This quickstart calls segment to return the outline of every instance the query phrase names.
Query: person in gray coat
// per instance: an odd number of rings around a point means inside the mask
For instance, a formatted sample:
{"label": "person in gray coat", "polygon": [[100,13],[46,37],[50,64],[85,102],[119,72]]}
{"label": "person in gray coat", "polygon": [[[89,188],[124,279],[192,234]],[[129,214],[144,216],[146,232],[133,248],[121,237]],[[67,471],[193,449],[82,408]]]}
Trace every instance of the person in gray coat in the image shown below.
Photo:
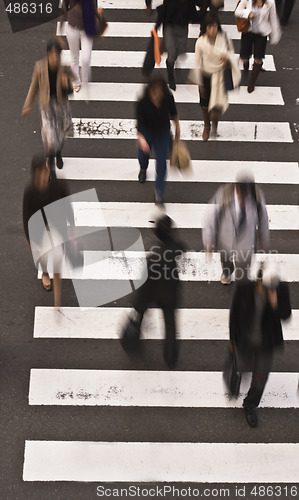
{"label": "person in gray coat", "polygon": [[209,210],[202,230],[203,242],[206,251],[209,255],[214,251],[219,251],[222,268],[221,283],[228,286],[231,282],[231,276],[234,271],[236,280],[247,278],[253,254],[258,243],[259,249],[268,251],[269,245],[269,228],[267,211],[264,196],[261,190],[255,183],[253,178],[246,176],[239,176],[235,183],[230,183],[219,188],[210,202],[212,206]]}

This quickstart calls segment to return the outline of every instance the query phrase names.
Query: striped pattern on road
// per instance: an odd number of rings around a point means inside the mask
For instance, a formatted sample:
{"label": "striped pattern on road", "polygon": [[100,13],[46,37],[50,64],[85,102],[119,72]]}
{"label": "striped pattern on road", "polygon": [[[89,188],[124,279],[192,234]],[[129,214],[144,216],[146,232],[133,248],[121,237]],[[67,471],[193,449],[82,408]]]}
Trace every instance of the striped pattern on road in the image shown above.
{"label": "striped pattern on road", "polygon": [[[238,173],[243,171],[252,173],[257,183],[262,184],[267,184],[271,178],[271,184],[287,184],[294,185],[299,184],[299,170],[297,162],[240,161],[209,160],[192,160],[192,171],[187,172],[182,175],[178,169],[168,168],[167,180],[173,182],[214,182],[221,183],[234,182]],[[64,159],[64,165],[63,170],[57,170],[57,177],[78,180],[95,180],[136,181],[139,170],[139,163],[137,158],[88,158],[68,157]],[[147,174],[147,178],[150,182],[155,180],[155,160],[150,159]]]}
{"label": "striped pattern on road", "polygon": [[[218,128],[218,141],[243,142],[252,142],[289,143],[293,142],[290,126],[289,122],[258,122],[236,121],[220,121]],[[109,118],[73,118],[74,130],[74,138],[95,139],[136,139],[136,121],[131,119]],[[180,120],[181,138],[185,140],[202,140],[203,125],[203,121],[187,120]]]}
{"label": "striped pattern on road", "polygon": [[[146,267],[146,252],[140,252],[126,251],[122,252],[106,251],[84,251],[84,264],[83,269],[72,269],[64,263],[62,266],[61,275],[63,279],[88,280],[115,280],[120,281],[125,280],[142,281],[145,275]],[[221,267],[218,253],[214,253],[209,262],[204,252],[186,252],[179,262],[179,272],[180,280],[185,281],[203,281],[208,282],[219,281]],[[267,261],[275,263],[281,270],[281,277],[283,281],[292,282],[299,281],[299,254],[267,254],[263,253],[254,255],[252,264],[249,273],[249,278],[254,279],[261,262]],[[157,280],[160,275],[158,268],[154,264],[152,270]],[[171,269],[164,269],[164,275],[167,280],[171,278]],[[37,278],[41,279],[42,273],[39,269]]]}
{"label": "striped pattern on road", "polygon": [[[108,28],[105,32],[105,38],[149,38],[152,29],[153,31],[154,23],[144,23],[134,22],[130,23],[116,22],[109,22]],[[237,29],[235,25],[222,24],[221,26],[223,31],[227,33],[231,39],[235,39],[236,40],[241,38],[241,33]],[[199,37],[200,29],[200,25],[197,24],[193,25],[189,25],[188,36],[189,39],[196,39]],[[66,36],[66,24],[65,22],[61,29],[60,22],[57,22],[57,30],[56,32],[57,36]],[[162,30],[159,30],[158,33],[161,38],[162,36]]]}
{"label": "striped pattern on road", "polygon": [[[105,307],[97,308],[63,307],[59,309],[39,306],[35,308],[34,329],[33,338],[57,338],[80,339],[119,339],[122,329],[131,311],[131,308]],[[181,340],[228,340],[228,327],[229,309],[178,309],[176,313],[178,336]],[[142,324],[142,340],[160,340],[165,338],[163,314],[160,309],[153,308],[148,310],[144,317]],[[293,310],[291,319],[283,324],[283,333],[284,339],[293,341],[298,339],[299,310]]]}
{"label": "striped pattern on road", "polygon": [[[153,228],[153,223],[162,212],[153,203],[127,202],[75,202],[73,206],[75,218],[75,222],[76,226],[99,227],[104,224],[104,227],[124,227]],[[210,204],[174,203],[166,203],[166,209],[167,213],[175,222],[176,227],[181,228],[198,229],[202,228],[207,211],[210,207]],[[270,230],[297,230],[299,225],[298,216],[298,206],[294,205],[267,205]]]}
{"label": "striped pattern on road", "polygon": [[[145,56],[145,51],[123,51],[101,50],[93,50],[91,57],[91,66],[94,67],[119,68],[142,68]],[[190,69],[195,67],[195,53],[187,53],[184,57],[180,56],[176,62],[176,68],[183,69]],[[274,60],[272,55],[266,55],[264,60],[263,67],[266,71],[276,71]],[[62,50],[62,60],[63,64],[70,64],[71,58],[69,50]],[[161,59],[161,67],[165,67],[166,54],[162,54]],[[242,64],[240,60],[240,67],[242,70]],[[239,58],[238,53],[234,57]],[[249,63],[252,65],[253,60]],[[81,56],[81,50],[80,52],[80,58]]]}
{"label": "striped pattern on road", "polygon": [[25,458],[23,472],[23,481],[74,481],[97,482],[155,482],[236,483],[278,483],[298,483],[299,443],[171,443],[149,442],[129,442],[35,441],[27,440],[25,444]]}
{"label": "striped pattern on road", "polygon": [[[30,375],[29,398],[29,405],[82,406],[113,406],[126,407],[131,406],[148,407],[214,408],[234,408],[242,406],[242,400],[249,388],[251,379],[250,374],[245,373],[242,379],[240,390],[240,399],[230,399],[225,390],[221,372],[169,371],[108,370],[52,369],[31,369]],[[299,408],[299,399],[297,395],[298,373],[271,373],[260,404],[264,408]]]}
{"label": "striped pattern on road", "polygon": [[[70,99],[76,101],[91,100],[89,101],[136,102],[142,96],[145,86],[141,84],[131,83],[121,83],[106,82],[102,83],[89,83],[88,90],[82,89],[79,93],[74,92]],[[254,105],[284,105],[284,101],[282,96],[280,87],[256,87],[255,92],[249,94],[246,87],[242,86],[239,88],[229,93],[229,103],[241,105],[249,104]],[[199,101],[197,85],[177,85],[175,96],[176,103],[198,103]]]}

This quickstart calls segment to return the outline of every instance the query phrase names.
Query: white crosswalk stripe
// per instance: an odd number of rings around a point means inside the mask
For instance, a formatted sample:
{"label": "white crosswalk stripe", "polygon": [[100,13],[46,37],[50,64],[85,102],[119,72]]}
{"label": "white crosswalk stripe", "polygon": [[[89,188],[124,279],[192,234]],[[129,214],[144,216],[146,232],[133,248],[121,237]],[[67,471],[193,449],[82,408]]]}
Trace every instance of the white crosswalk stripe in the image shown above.
{"label": "white crosswalk stripe", "polygon": [[[231,425],[233,412],[241,412],[242,402],[250,383],[250,374],[243,373],[239,399],[229,399],[223,384],[221,371],[215,371],[212,356],[207,368],[199,366],[175,371],[155,370],[148,364],[137,369],[130,365],[119,344],[119,337],[131,311],[130,306],[120,307],[115,300],[112,307],[87,307],[42,307],[35,307],[33,335],[36,342],[73,344],[81,342],[83,358],[87,342],[98,342],[99,347],[112,345],[105,369],[98,366],[80,368],[74,363],[56,365],[56,361],[31,367],[28,400],[30,406],[41,406],[44,411],[58,411],[58,405],[66,412],[77,406],[84,413],[87,407],[96,407],[101,420],[101,412],[115,408],[120,414],[129,409],[139,422],[142,418],[140,411],[146,416],[155,410],[173,412],[177,410],[207,411],[210,416],[227,408],[227,425]],[[104,438],[99,441],[43,437],[39,440],[27,439],[25,444],[23,481],[121,483],[125,482],[264,483],[298,483],[299,443],[263,442],[261,435],[255,443],[255,437],[241,438],[242,442],[226,442],[230,439],[224,434],[221,442],[184,442],[160,438],[138,438],[123,439],[107,437],[104,426]],[[92,107],[96,103],[134,104],[143,91],[143,85],[134,81],[144,61],[145,50],[138,50],[138,39],[147,39],[156,17],[144,17],[144,22],[115,22],[114,14],[119,10],[127,15],[130,9],[145,10],[145,0],[99,0],[99,4],[105,9],[109,23],[105,36],[105,50],[93,50],[91,66],[106,71],[104,82],[95,81],[70,98],[74,113],[75,138],[69,142],[71,152],[78,156],[64,158],[64,169],[57,172],[58,177],[76,181],[83,192],[86,181],[94,181],[94,186],[107,182],[106,202],[77,202],[73,204],[76,227],[81,228],[137,228],[147,231],[162,212],[152,203],[126,200],[139,200],[139,196],[128,198],[129,180],[137,183],[138,161],[128,151],[136,137],[136,120],[108,114],[109,118],[96,117]],[[207,156],[201,149],[202,121],[180,120],[182,138],[198,148],[188,176],[168,168],[168,180],[176,190],[194,182],[199,190],[208,183],[233,182],[240,170],[250,170],[264,190],[271,186],[274,190],[295,188],[299,181],[298,161],[289,161],[288,151],[294,144],[291,127],[287,121],[277,118],[285,103],[280,87],[260,84],[251,95],[244,86],[228,95],[231,108],[239,120],[220,121],[218,142],[225,148],[231,145],[240,155]],[[120,288],[127,281],[129,294],[132,283],[140,279],[146,267],[145,252],[126,251],[122,252],[84,249],[84,269],[79,271],[72,270],[64,263],[62,278],[84,283],[113,282]],[[219,283],[216,308],[207,301],[204,306],[179,308],[176,313],[178,334],[181,343],[204,346],[227,346],[229,309],[222,304],[224,290]],[[283,280],[295,286],[299,280],[299,254],[289,252],[288,237],[291,231],[299,231],[298,206],[285,196],[284,204],[268,201],[269,228],[275,245],[278,239],[285,250],[264,255],[254,255],[251,273],[255,275],[258,263],[266,259],[278,263]],[[279,367],[270,376],[260,405],[262,411],[298,411],[299,401],[297,393],[298,375],[290,368],[286,370]],[[202,294],[210,285],[216,287],[221,273],[219,256],[216,252],[209,262],[203,252],[189,250],[180,261],[180,276],[184,287],[198,286]],[[175,222],[177,228],[191,234],[197,230],[199,239],[208,203],[168,203],[166,198],[166,211]],[[142,326],[142,347],[164,340],[165,335],[162,310],[154,308],[146,313]],[[198,90],[196,86],[179,84],[174,95],[179,106],[198,104]],[[295,308],[291,320],[283,324],[284,339],[292,345],[297,345],[299,310]],[[106,139],[124,139],[122,157],[105,157],[102,147]],[[231,12],[231,23],[222,27],[233,40],[240,40],[232,14],[237,0],[224,0],[224,11]],[[194,65],[194,53],[189,53],[177,61],[177,69],[190,70]],[[260,113],[267,105],[267,118],[263,121],[252,119],[253,114],[247,114],[250,105],[257,106]],[[276,68],[272,53],[266,55],[264,66],[275,82]],[[109,201],[113,181],[123,181],[119,201]],[[113,81],[111,75],[116,68],[120,80],[122,68],[132,75],[127,83]],[[267,153],[278,143],[285,153],[267,162]],[[199,25],[192,25],[189,30],[189,38],[195,41],[199,33]],[[155,181],[154,160],[150,160],[147,180]],[[62,54],[63,62],[70,64],[70,51],[64,50]],[[114,50],[118,38],[129,50]],[[119,368],[119,356],[123,354],[128,364]],[[57,34],[65,36],[66,23],[61,31],[58,23]],[[253,154],[243,154],[242,147],[252,148]],[[86,143],[93,156],[88,155],[84,149]],[[100,143],[81,139],[103,139]],[[261,155],[258,150],[263,145],[266,153]],[[154,9],[162,0],[153,0]],[[165,68],[165,53],[160,68]],[[113,412],[109,425],[115,424]],[[86,100],[90,101],[89,108],[84,105]],[[242,415],[242,425],[247,425]],[[272,432],[272,439],[279,442]]]}
{"label": "white crosswalk stripe", "polygon": [[[52,307],[43,307],[39,306],[35,308],[34,330],[33,334],[34,338],[62,338],[120,339],[122,328],[131,310],[127,308],[113,308],[105,307],[97,308],[63,307],[58,310]],[[178,336],[182,340],[228,340],[228,327],[229,309],[177,309]],[[161,310],[152,308],[146,314],[142,324],[142,333],[141,340],[160,340],[164,338],[163,315]],[[296,340],[298,336],[297,328],[299,317],[299,310],[293,310],[291,319],[283,324],[284,340]],[[88,329],[84,328],[88,322]]]}
{"label": "white crosswalk stripe", "polygon": [[[106,50],[93,50],[91,58],[91,67],[116,68],[142,68],[145,56],[145,51],[126,51],[124,57],[124,53],[120,51]],[[178,58],[176,65],[177,69],[190,69],[194,67],[195,63],[195,57],[194,53],[187,53],[186,56]],[[266,55],[265,57],[263,66],[266,71],[276,71],[274,60],[272,55]],[[62,55],[62,62],[65,64],[70,64],[71,59],[69,50],[63,50]],[[161,60],[161,67],[165,67],[166,55],[162,53]],[[242,65],[240,61],[240,69]],[[81,50],[80,52],[80,58],[81,56]],[[239,58],[239,55],[235,56]],[[252,65],[252,59],[250,63]]]}
{"label": "white crosswalk stripe", "polygon": [[[177,169],[169,168],[167,176],[168,181],[175,182],[212,182],[226,183],[235,181],[237,173],[243,170],[250,172],[254,175],[255,181],[260,184],[267,184],[271,178],[271,184],[299,184],[299,170],[297,162],[240,161],[206,160],[192,160],[192,171],[182,175]],[[139,170],[139,164],[137,158],[87,158],[69,157],[64,159],[64,169],[57,172],[57,177],[78,180],[111,180],[136,181],[136,174]],[[150,159],[147,174],[147,179],[151,181],[155,180],[154,160]]]}

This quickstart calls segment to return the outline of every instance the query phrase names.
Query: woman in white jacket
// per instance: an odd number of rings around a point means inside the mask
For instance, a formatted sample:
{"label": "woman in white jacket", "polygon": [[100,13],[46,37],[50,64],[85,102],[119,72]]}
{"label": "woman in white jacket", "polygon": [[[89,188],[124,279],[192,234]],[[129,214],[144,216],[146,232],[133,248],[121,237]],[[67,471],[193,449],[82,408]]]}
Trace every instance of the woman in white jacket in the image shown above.
{"label": "woman in white jacket", "polygon": [[249,28],[247,33],[242,33],[241,40],[241,46],[240,57],[243,62],[244,71],[248,73],[249,65],[249,59],[254,54],[254,62],[249,83],[247,89],[249,93],[254,91],[256,81],[260,72],[265,54],[267,42],[267,37],[270,36],[270,43],[274,45],[278,43],[281,37],[281,31],[280,26],[276,12],[275,0],[241,0],[235,12],[235,16],[239,18],[248,19],[250,23]]}
{"label": "woman in white jacket", "polygon": [[[210,135],[210,128],[212,137],[217,138],[217,132],[218,120],[228,107],[228,98],[224,78],[224,71],[227,64],[230,64],[232,74],[233,86],[237,87],[240,81],[240,72],[231,40],[221,29],[218,19],[215,15],[208,13],[203,21],[201,35],[198,39],[195,46],[195,62],[196,66],[195,71],[199,73],[193,78],[199,85],[200,105],[201,105],[204,122],[204,128],[202,136],[203,141],[207,141]],[[212,120],[212,129],[210,122]]]}

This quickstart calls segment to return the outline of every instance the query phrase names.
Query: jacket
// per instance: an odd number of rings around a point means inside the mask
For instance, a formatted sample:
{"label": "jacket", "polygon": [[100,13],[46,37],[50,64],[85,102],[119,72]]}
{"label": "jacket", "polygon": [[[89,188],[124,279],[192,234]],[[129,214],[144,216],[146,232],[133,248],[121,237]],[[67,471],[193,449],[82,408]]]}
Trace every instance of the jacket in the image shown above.
{"label": "jacket", "polygon": [[[275,0],[266,0],[266,1],[262,8],[258,26],[259,32],[262,36],[266,36],[270,35],[270,44],[277,44],[281,37],[281,31],[279,21],[276,12]],[[252,10],[252,0],[241,0],[238,6],[235,11],[235,16],[241,18],[247,19],[249,15]],[[249,31],[252,29],[250,23]]]}
{"label": "jacket", "polygon": [[259,241],[264,250],[267,250],[269,243],[269,233],[268,216],[264,196],[261,190],[256,185],[256,191],[259,202],[250,195],[247,196],[245,204],[246,218],[246,225],[242,231],[238,233],[238,221],[235,207],[234,188],[234,184],[228,184],[219,188],[210,202],[212,205],[208,211],[203,225],[203,229],[202,233],[204,246],[212,245],[217,250],[224,250],[228,252],[234,251],[241,251],[245,254],[253,252],[256,246],[256,233],[258,232]]}
{"label": "jacket", "polygon": [[[246,347],[248,346],[247,335],[252,324],[254,315],[255,303],[254,297],[255,289],[255,282],[238,283],[234,294],[230,314],[229,324],[230,332],[230,339],[232,343],[236,345],[237,351],[246,351]],[[274,348],[283,345],[283,336],[281,324],[281,320],[287,320],[291,315],[291,309],[288,285],[281,282],[277,288],[277,296],[278,304],[276,309],[273,309],[267,300],[261,321],[262,343],[261,350],[271,352]]]}
{"label": "jacket", "polygon": [[[50,89],[48,67],[48,61],[46,57],[45,59],[40,60],[35,63],[32,79],[28,93],[24,105],[22,109],[31,108],[38,93],[39,108],[46,110],[50,100]],[[71,70],[68,66],[60,66],[57,75],[57,99],[59,103],[63,105],[67,99],[68,94],[72,92],[72,83],[74,79],[74,76]],[[62,88],[61,79],[63,73],[67,74],[69,81],[69,89],[65,90]]]}
{"label": "jacket", "polygon": [[164,0],[162,5],[158,7],[157,6],[158,16],[157,18],[156,29],[158,29],[162,23],[164,27],[168,25],[173,26],[177,25],[182,26],[186,26],[190,23],[200,23],[202,19],[202,13],[196,10],[197,0]]}

